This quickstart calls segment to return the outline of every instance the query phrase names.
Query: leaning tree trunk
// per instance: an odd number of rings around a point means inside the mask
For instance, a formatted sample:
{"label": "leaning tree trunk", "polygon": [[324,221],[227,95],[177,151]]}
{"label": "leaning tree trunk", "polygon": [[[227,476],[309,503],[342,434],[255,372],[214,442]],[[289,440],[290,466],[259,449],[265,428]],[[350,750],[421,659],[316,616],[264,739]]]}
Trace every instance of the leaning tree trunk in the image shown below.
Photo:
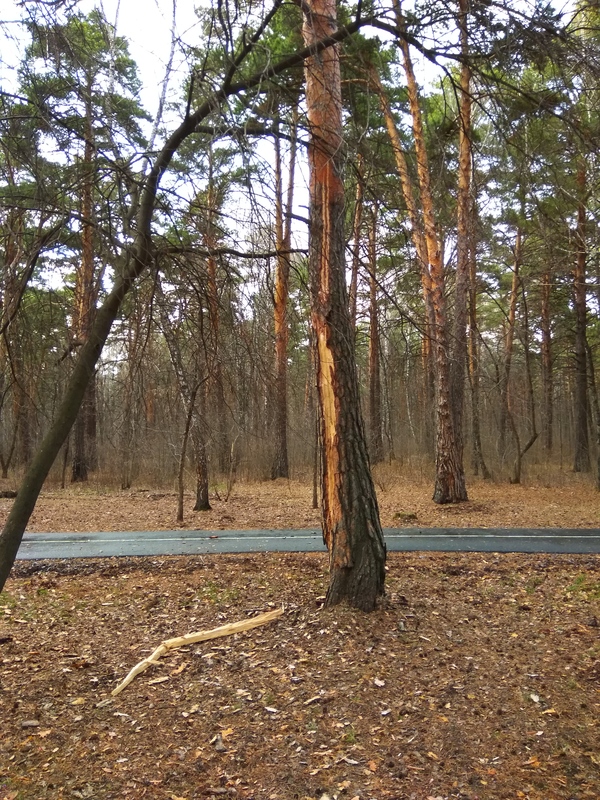
{"label": "leaning tree trunk", "polygon": [[[349,314],[345,276],[344,191],[342,176],[342,114],[339,54],[336,45],[315,53],[305,61],[307,110],[309,123],[310,215],[309,276],[312,322],[316,343],[317,390],[320,410],[322,461],[322,506],[324,539],[329,552],[330,582],[326,602],[329,606],[345,601],[361,610],[372,611],[384,589],[385,548],[374,487],[370,473],[355,361],[354,338]],[[303,40],[310,47],[337,30],[335,0],[310,0],[304,6]]]}

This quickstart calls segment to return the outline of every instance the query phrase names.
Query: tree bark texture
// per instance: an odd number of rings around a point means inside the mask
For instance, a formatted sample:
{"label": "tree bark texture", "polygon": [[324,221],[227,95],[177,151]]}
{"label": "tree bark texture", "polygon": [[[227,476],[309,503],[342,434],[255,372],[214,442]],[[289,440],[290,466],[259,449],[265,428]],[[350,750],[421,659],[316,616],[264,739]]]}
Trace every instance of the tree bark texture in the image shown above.
{"label": "tree bark texture", "polygon": [[[360,402],[354,350],[354,337],[349,314],[345,276],[344,189],[341,170],[342,151],[341,81],[338,48],[333,46],[310,56],[306,62],[306,97],[309,127],[310,211],[309,273],[312,326],[315,334],[322,462],[322,506],[324,539],[329,552],[330,582],[325,605],[331,606],[344,601],[364,611],[373,610],[384,589],[385,549],[376,496],[370,472]],[[337,24],[335,0],[311,0],[305,4],[303,34],[306,45],[312,47],[321,38],[335,33]]]}

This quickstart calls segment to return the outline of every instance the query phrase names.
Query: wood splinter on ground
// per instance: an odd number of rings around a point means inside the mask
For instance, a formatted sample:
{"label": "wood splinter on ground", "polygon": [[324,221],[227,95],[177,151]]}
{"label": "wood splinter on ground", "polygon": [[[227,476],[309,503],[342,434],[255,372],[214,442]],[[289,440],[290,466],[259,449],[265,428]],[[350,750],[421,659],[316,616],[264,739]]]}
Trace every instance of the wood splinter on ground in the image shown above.
{"label": "wood splinter on ground", "polygon": [[157,664],[159,659],[168,652],[186,645],[222,637],[259,627],[277,618],[283,614],[283,608],[264,613],[255,617],[217,627],[209,630],[192,633],[166,640],[149,656],[134,666],[126,677],[112,692],[112,696],[116,696],[139,674],[144,671],[152,664]]}

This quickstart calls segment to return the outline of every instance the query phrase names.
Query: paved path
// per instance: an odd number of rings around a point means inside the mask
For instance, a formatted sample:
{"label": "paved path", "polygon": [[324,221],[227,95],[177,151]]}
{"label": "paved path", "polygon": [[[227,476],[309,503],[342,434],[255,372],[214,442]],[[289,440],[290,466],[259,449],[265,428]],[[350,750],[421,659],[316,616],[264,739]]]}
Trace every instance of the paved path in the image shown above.
{"label": "paved path", "polygon": [[[123,556],[144,556],[260,552],[316,552],[325,550],[320,529],[300,530],[225,530],[213,531],[191,530],[140,532],[84,533],[25,533],[17,559],[85,558]],[[389,551],[438,551],[552,553],[600,553],[600,529],[554,529],[436,528],[384,528],[385,539]]]}

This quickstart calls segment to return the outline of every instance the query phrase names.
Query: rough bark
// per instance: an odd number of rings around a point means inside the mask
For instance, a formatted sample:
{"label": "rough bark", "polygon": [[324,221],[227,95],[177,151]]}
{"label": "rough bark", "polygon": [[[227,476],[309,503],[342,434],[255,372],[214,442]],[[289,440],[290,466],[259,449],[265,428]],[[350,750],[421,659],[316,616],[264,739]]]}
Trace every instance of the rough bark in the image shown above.
{"label": "rough bark", "polygon": [[457,200],[457,260],[455,284],[454,327],[452,346],[451,397],[455,442],[462,461],[463,441],[463,420],[467,355],[467,319],[470,275],[469,258],[470,235],[473,228],[471,218],[472,209],[471,194],[472,170],[472,136],[471,113],[472,109],[471,86],[471,71],[468,59],[469,52],[468,31],[468,0],[459,0],[459,25],[461,44],[461,52],[464,60],[461,66],[459,101],[459,146]]}
{"label": "rough bark", "polygon": [[[312,327],[315,335],[322,463],[322,506],[324,539],[329,552],[330,580],[326,603],[330,606],[344,601],[355,607],[369,611],[374,609],[384,589],[385,548],[375,492],[369,469],[366,441],[361,412],[354,349],[354,338],[349,315],[345,276],[344,191],[342,176],[342,127],[340,70],[338,49],[334,45],[306,60],[306,97],[309,127],[310,211],[309,270]],[[304,42],[310,47],[323,37],[334,34],[337,27],[335,0],[312,0],[304,5]]]}

